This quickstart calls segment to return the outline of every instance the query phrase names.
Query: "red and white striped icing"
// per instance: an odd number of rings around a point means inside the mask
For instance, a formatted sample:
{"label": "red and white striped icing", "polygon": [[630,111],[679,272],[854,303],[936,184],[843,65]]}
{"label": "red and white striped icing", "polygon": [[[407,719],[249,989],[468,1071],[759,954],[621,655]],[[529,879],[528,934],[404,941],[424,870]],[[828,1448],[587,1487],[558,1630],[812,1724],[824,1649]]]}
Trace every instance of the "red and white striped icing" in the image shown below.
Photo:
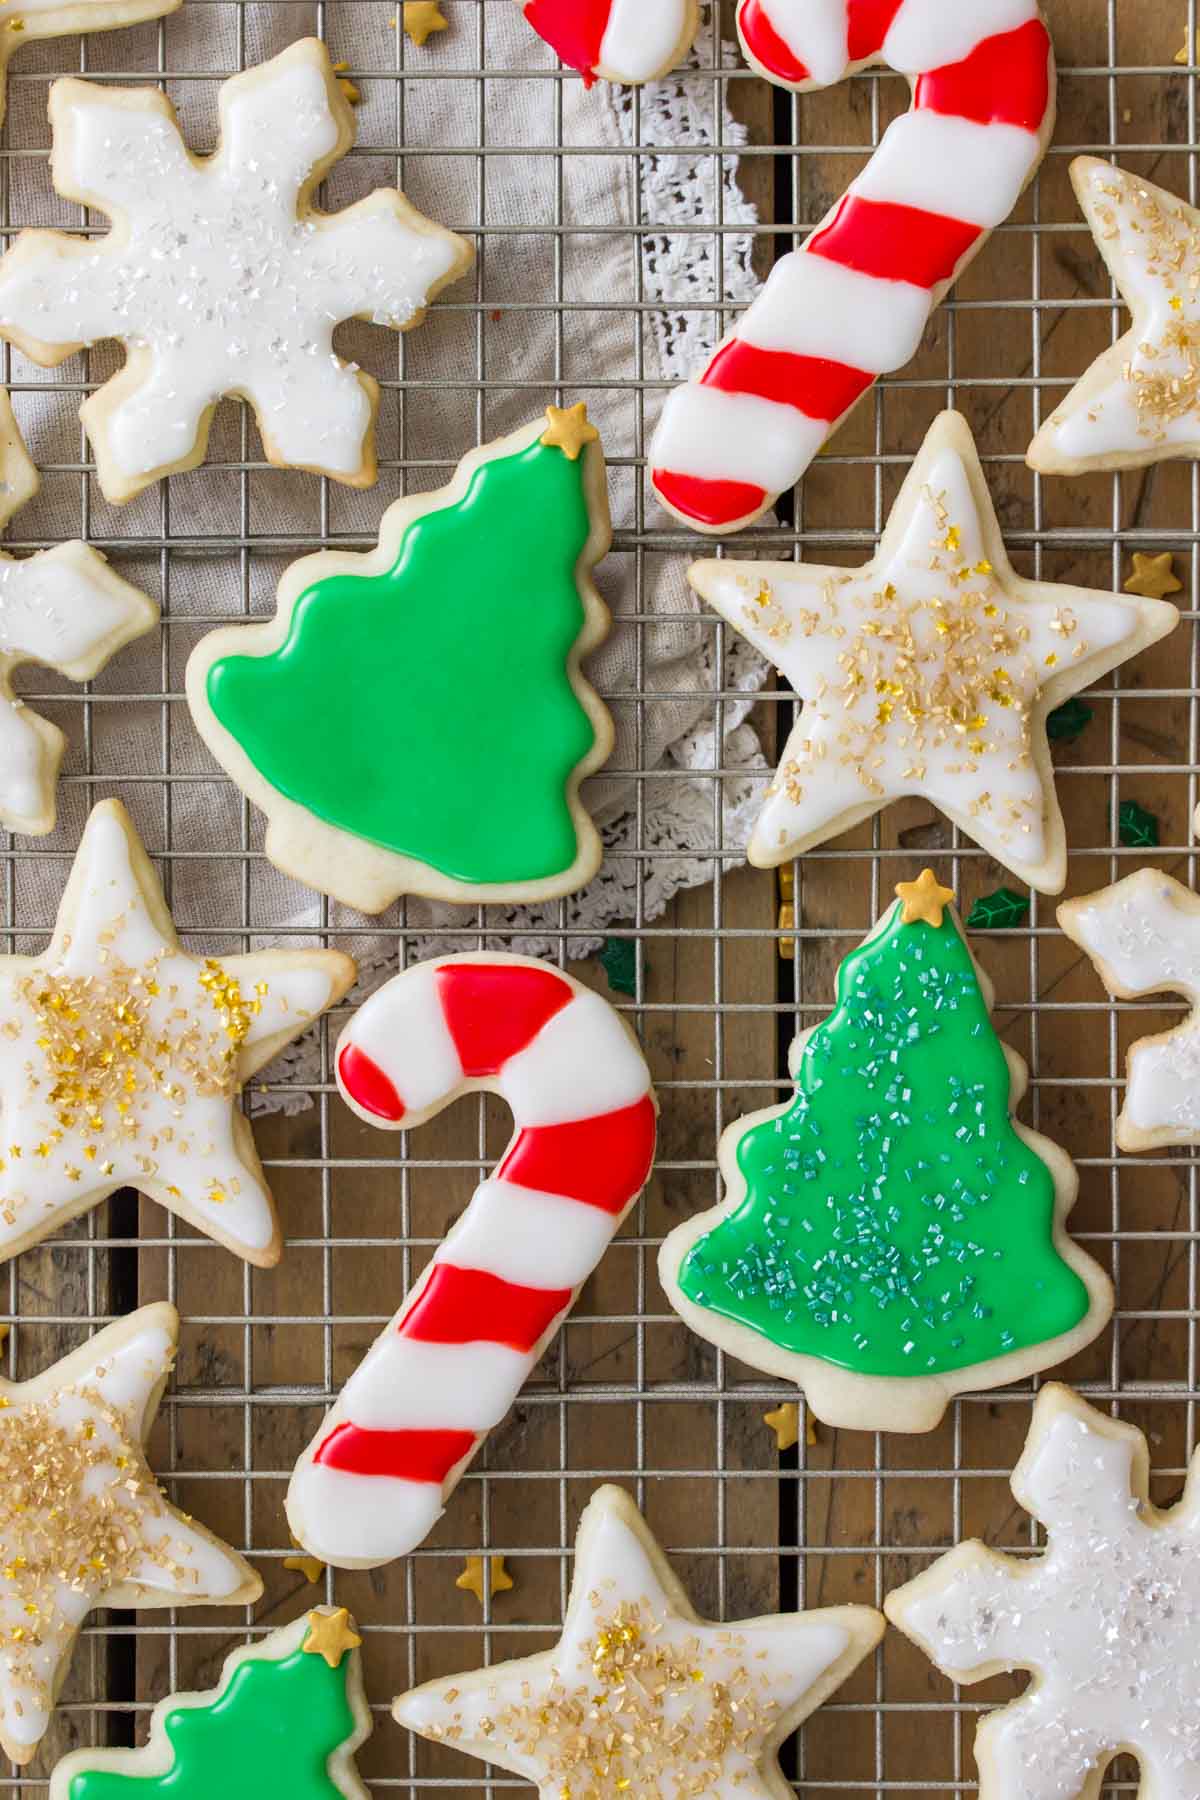
{"label": "red and white striped icing", "polygon": [[700,376],[669,395],[651,450],[652,484],[666,508],[703,531],[728,532],[750,522],[801,476],[835,427],[881,374],[899,369],[915,355],[931,312],[994,227],[1006,219],[1045,152],[1054,112],[1053,48],[1035,0],[738,0],[738,27],[748,59],[768,78],[801,91],[830,86],[860,68],[881,62],[910,77],[913,108],[889,127],[871,161],[801,250],[787,254]]}
{"label": "red and white striped icing", "polygon": [[421,1543],[484,1437],[505,1414],[647,1179],[653,1159],[656,1111],[646,1063],[632,1035],[608,1002],[556,969],[529,959],[497,954],[451,956],[416,966],[390,981],[363,1005],[340,1038],[335,1058],[339,1089],[358,1114],[387,1129],[419,1125],[462,1093],[484,1089],[500,1094],[512,1109],[516,1130],[504,1154],[350,1380],[294,1471],[286,1504],[292,1532],[310,1552],[337,1566],[372,1566],[406,1553]]}
{"label": "red and white striped icing", "polygon": [[523,13],[536,32],[553,48],[564,63],[581,71],[588,86],[599,76],[617,82],[640,84],[667,72],[682,51],[692,9],[689,0],[524,0]]}

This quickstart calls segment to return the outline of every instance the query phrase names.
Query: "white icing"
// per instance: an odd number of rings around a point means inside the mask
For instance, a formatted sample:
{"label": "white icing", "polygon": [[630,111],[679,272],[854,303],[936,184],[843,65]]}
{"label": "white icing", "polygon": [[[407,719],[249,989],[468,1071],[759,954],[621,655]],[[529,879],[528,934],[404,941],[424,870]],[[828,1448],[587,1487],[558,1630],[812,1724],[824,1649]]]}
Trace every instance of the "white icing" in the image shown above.
{"label": "white icing", "polygon": [[915,355],[929,316],[929,290],[904,282],[883,282],[801,249],[790,253],[776,264],[760,296],[752,303],[739,324],[737,336],[760,348],[831,359],[874,374],[903,367]]}
{"label": "white icing", "polygon": [[[579,1722],[599,1707],[617,1735],[633,1726],[632,1762],[641,1754],[634,1716],[627,1717],[620,1690],[596,1671],[593,1660],[598,1630],[616,1618],[633,1616],[642,1643],[687,1661],[697,1674],[684,1707],[668,1698],[663,1710],[683,1736],[677,1769],[654,1767],[661,1800],[678,1800],[693,1792],[697,1770],[687,1751],[712,1714],[714,1688],[741,1695],[749,1671],[754,1704],[744,1725],[705,1769],[704,1800],[763,1800],[780,1786],[773,1753],[780,1715],[796,1706],[850,1645],[848,1630],[817,1612],[715,1626],[682,1611],[666,1591],[648,1551],[649,1532],[634,1530],[614,1489],[600,1489],[585,1512],[576,1549],[574,1577],[561,1638],[551,1650],[479,1672],[438,1679],[397,1699],[394,1716],[409,1729],[435,1737],[450,1729],[457,1748],[495,1762],[536,1784],[544,1800],[557,1800],[562,1788],[576,1785],[564,1775],[561,1759],[584,1741]],[[531,1715],[546,1721],[538,1731],[520,1728]],[[578,1770],[580,1786],[587,1786],[594,1773],[586,1764]],[[578,1697],[579,1711],[554,1704]]]}
{"label": "white icing", "polygon": [[[1051,589],[1046,599],[1012,589],[984,564],[986,537],[965,467],[956,450],[923,451],[911,479],[920,496],[897,542],[890,526],[876,561],[857,573],[787,564],[702,563],[693,572],[693,582],[705,599],[779,667],[805,703],[755,828],[754,845],[776,856],[785,844],[812,845],[854,807],[869,813],[906,794],[922,795],[958,820],[977,842],[1009,866],[1037,867],[1046,855],[1046,799],[1035,758],[1030,754],[1032,710],[1046,681],[1081,659],[1135,639],[1142,625],[1137,604],[1079,589]],[[962,688],[961,661],[977,668],[981,644],[1006,673],[995,694],[978,696],[983,722],[972,731],[945,726],[945,692]],[[956,632],[937,628],[970,606],[976,634],[962,651]],[[992,632],[1008,629],[1016,641],[1003,655],[993,649]],[[915,699],[923,721],[914,729],[905,699]],[[912,689],[913,651],[919,692]]]}
{"label": "white icing", "polygon": [[437,963],[432,961],[413,966],[378,990],[358,1009],[338,1045],[339,1056],[344,1045],[353,1044],[385,1071],[408,1112],[415,1113],[440,1104],[457,1091],[463,1079],[460,1060],[442,1013],[436,983]]}
{"label": "white icing", "polygon": [[288,1491],[288,1519],[294,1535],[314,1555],[336,1566],[347,1554],[369,1563],[383,1563],[405,1554],[423,1541],[444,1511],[441,1484],[421,1483],[382,1476],[367,1478],[311,1462],[295,1473]]}
{"label": "white icing", "polygon": [[101,421],[90,415],[121,475],[132,480],[183,460],[194,447],[202,416],[224,393],[244,393],[256,407],[265,435],[283,461],[350,476],[361,467],[371,405],[353,367],[342,365],[331,349],[334,324],[356,313],[397,329],[409,322],[456,260],[456,239],[401,223],[384,191],[324,223],[296,215],[300,189],[338,140],[322,72],[308,57],[288,53],[227,83],[222,93],[223,139],[216,156],[197,166],[187,156],[176,124],[158,112],[117,106],[102,89],[75,87],[55,118],[54,173],[63,188],[83,193],[122,223],[95,244],[43,232],[35,249],[0,263],[0,322],[46,344],[63,345],[118,338],[146,359],[145,370]]}
{"label": "white icing", "polygon": [[508,1181],[486,1180],[476,1188],[469,1207],[450,1233],[438,1255],[459,1267],[484,1269],[518,1285],[548,1288],[575,1288],[585,1280],[597,1264],[613,1233],[614,1219],[602,1209],[563,1196],[530,1190]]}
{"label": "white icing", "polygon": [[848,20],[846,0],[766,0],[764,9],[773,28],[808,71],[815,86],[829,86],[840,80],[848,68]]}
{"label": "white icing", "polygon": [[592,1117],[625,1108],[646,1094],[648,1083],[645,1061],[637,1044],[609,1003],[597,994],[578,992],[572,1001],[544,1025],[530,1045],[506,1063],[499,1086],[519,1125],[557,1125],[583,1116]]}
{"label": "white icing", "polygon": [[[226,1547],[206,1535],[166,1502],[146,1464],[141,1444],[144,1415],[152,1392],[170,1370],[175,1339],[155,1321],[156,1309],[146,1308],[141,1330],[124,1319],[93,1338],[91,1367],[56,1386],[54,1369],[26,1385],[0,1384],[6,1404],[0,1415],[0,1435],[17,1433],[34,1410],[47,1434],[62,1431],[73,1444],[86,1433],[88,1455],[96,1457],[76,1489],[53,1496],[78,1510],[81,1497],[105,1496],[105,1505],[128,1517],[130,1536],[146,1548],[122,1573],[123,1585],[134,1583],[145,1590],[144,1604],[165,1604],[172,1597],[220,1600],[238,1591],[246,1576],[241,1564]],[[81,1622],[94,1607],[102,1605],[113,1582],[105,1569],[81,1562],[69,1584],[47,1573],[36,1584],[36,1629],[31,1634],[28,1610],[34,1576],[19,1571],[36,1569],[55,1530],[41,1506],[32,1503],[26,1516],[0,1506],[0,1565],[6,1572],[0,1583],[0,1630],[6,1651],[0,1658],[0,1715],[6,1737],[27,1747],[39,1743],[49,1723],[48,1695],[54,1692]]]}
{"label": "white icing", "polygon": [[[398,1505],[381,1528],[377,1516],[397,1487],[421,1490],[430,1485],[332,1470],[312,1459],[335,1427],[345,1421],[369,1430],[456,1428],[485,1433],[506,1414],[536,1358],[483,1340],[462,1345],[412,1344],[398,1333],[410,1303],[408,1296],[355,1372],[293,1472],[287,1503],[294,1531],[312,1552],[336,1563],[385,1560],[416,1548],[440,1510],[421,1497]],[[570,1121],[600,1119],[649,1093],[650,1077],[642,1054],[608,1002],[561,975],[572,996],[494,1076],[479,1082],[504,1096],[520,1126],[559,1125]],[[534,1191],[494,1176],[480,1184],[462,1216],[434,1255],[435,1262],[543,1291],[575,1290],[591,1273],[624,1215],[553,1193]],[[427,1078],[420,1091],[423,1108],[447,1103],[476,1082],[468,1083],[447,1029],[434,962],[417,966],[388,981],[356,1014],[338,1044],[339,1085],[346,1091],[339,1064],[346,1046],[358,1046],[389,1077],[407,1103],[427,1045],[430,1067],[441,1070],[447,1085],[435,1095]],[[508,960],[479,954],[461,960],[504,970]],[[504,1009],[503,988],[495,986],[490,1004]],[[511,964],[517,980],[525,979],[528,964]],[[373,1505],[361,1498],[376,1488],[379,1497]],[[340,1508],[341,1495],[353,1494],[353,1504]]]}
{"label": "white icing", "polygon": [[1100,1770],[1118,1748],[1131,1747],[1158,1800],[1192,1800],[1200,1791],[1200,1561],[1196,1554],[1196,1489],[1171,1514],[1154,1516],[1131,1491],[1133,1435],[1113,1438],[1098,1414],[1050,1389],[1038,1401],[1029,1447],[1014,1477],[1014,1492],[1047,1528],[1048,1551],[1030,1561],[993,1557],[983,1561],[955,1552],[934,1565],[910,1599],[905,1589],[891,1598],[905,1627],[944,1670],[967,1677],[991,1664],[1035,1670],[1036,1684],[982,1725],[976,1747],[987,1772],[986,1789],[1014,1800],[1071,1800],[1098,1787]]}
{"label": "white icing", "polygon": [[529,1361],[517,1351],[490,1344],[482,1357],[476,1345],[428,1344],[392,1334],[377,1341],[352,1378],[354,1420],[368,1430],[441,1429],[488,1431],[504,1417],[525,1377]]}
{"label": "white icing", "polygon": [[883,59],[893,68],[909,74],[926,72],[962,61],[986,39],[1012,31],[1038,16],[1037,0],[973,0],[966,6],[959,0],[904,0],[883,43]]}
{"label": "white icing", "polygon": [[651,465],[701,478],[746,481],[773,493],[789,483],[789,471],[799,463],[806,465],[824,440],[827,427],[792,408],[749,394],[731,394],[690,382],[673,390],[667,400],[649,452]]}
{"label": "white icing", "polygon": [[864,172],[851,185],[850,192],[870,201],[909,206],[991,229],[1000,224],[1012,210],[1023,189],[1037,147],[1031,133],[1018,127],[994,123],[985,126],[965,119],[924,110],[910,112],[892,123]]}
{"label": "white icing", "polygon": [[686,18],[686,0],[613,0],[601,42],[599,65],[619,80],[638,83],[651,79],[669,66],[683,37]]}
{"label": "white icing", "polygon": [[[191,1217],[246,1252],[261,1251],[273,1238],[274,1216],[266,1187],[241,1160],[234,1131],[239,1085],[236,1074],[221,1086],[211,1077],[230,1041],[205,983],[215,967],[237,983],[245,1003],[263,1005],[261,1019],[251,1017],[245,1042],[283,1029],[296,1036],[332,993],[330,976],[320,967],[288,967],[287,953],[262,952],[226,958],[217,966],[181,951],[157,928],[132,868],[127,832],[116,813],[102,805],[91,814],[75,863],[75,919],[69,933],[60,927],[30,976],[0,960],[0,1107],[7,1153],[0,1157],[0,1255],[34,1228],[40,1237],[120,1185],[134,1185],[172,1209],[187,1208]],[[136,1008],[147,1062],[136,1049],[128,1057],[132,1085],[120,1110],[112,1098],[97,1107],[69,1096],[65,1102],[53,1098],[62,1073],[38,1043],[44,1031],[37,1004],[42,984],[56,978],[114,983],[114,1005],[127,996]],[[105,1014],[95,1028],[110,1034],[116,1027]]]}
{"label": "white icing", "polygon": [[1200,917],[1190,892],[1168,875],[1144,869],[1072,908],[1070,934],[1121,989],[1136,996],[1159,992],[1176,992],[1190,999],[1194,1011],[1165,1036],[1136,1042],[1130,1050],[1123,1116],[1142,1132],[1173,1131],[1183,1140],[1200,1131],[1200,968]]}

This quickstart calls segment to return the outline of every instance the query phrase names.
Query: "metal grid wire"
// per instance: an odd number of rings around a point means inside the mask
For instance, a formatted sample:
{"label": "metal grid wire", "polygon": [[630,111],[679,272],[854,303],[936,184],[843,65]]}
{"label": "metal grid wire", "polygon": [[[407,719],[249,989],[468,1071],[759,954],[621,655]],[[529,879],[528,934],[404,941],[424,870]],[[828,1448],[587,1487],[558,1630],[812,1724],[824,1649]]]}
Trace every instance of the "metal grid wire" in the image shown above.
{"label": "metal grid wire", "polygon": [[[956,1402],[943,1428],[920,1440],[822,1432],[778,1458],[760,1415],[788,1392],[696,1344],[666,1309],[653,1272],[656,1246],[674,1218],[719,1197],[714,1146],[730,1119],[786,1090],[786,1043],[829,1007],[833,971],[902,879],[930,859],[970,899],[1004,877],[923,808],[902,808],[797,866],[798,929],[790,959],[777,957],[774,878],[741,871],[741,845],[722,841],[722,786],[740,771],[711,770],[716,855],[703,852],[705,886],[652,921],[641,893],[624,935],[638,950],[631,1017],[647,1037],[664,1114],[663,1152],[654,1182],[514,1415],[465,1479],[443,1524],[416,1556],[373,1576],[326,1572],[314,1588],[286,1569],[281,1500],[294,1455],[504,1139],[494,1105],[462,1103],[446,1126],[387,1140],[348,1119],[330,1077],[329,1049],[342,1018],[324,1020],[313,1110],[257,1126],[288,1240],[278,1273],[253,1272],[130,1195],[118,1198],[9,1271],[9,1374],[24,1378],[109,1317],[165,1293],[185,1314],[180,1370],[154,1438],[154,1462],[174,1496],[251,1555],[268,1588],[253,1618],[218,1612],[99,1615],[86,1633],[47,1754],[11,1785],[35,1788],[70,1744],[133,1741],[153,1703],[175,1687],[209,1684],[237,1634],[272,1628],[318,1597],[351,1605],[367,1635],[367,1685],[380,1728],[359,1759],[373,1786],[402,1789],[521,1784],[409,1740],[385,1719],[389,1696],[416,1679],[549,1643],[562,1616],[577,1512],[598,1479],[623,1481],[647,1509],[703,1607],[720,1617],[846,1599],[873,1601],[965,1533],[1017,1548],[1035,1541],[1006,1487],[1028,1421],[1030,1385]],[[1167,655],[1115,676],[1093,696],[1091,729],[1058,760],[1073,852],[1072,892],[1099,886],[1144,860],[1118,838],[1120,800],[1140,797],[1163,821],[1162,864],[1192,882],[1200,687],[1195,631],[1200,576],[1200,475],[1194,465],[1152,476],[1054,485],[1023,471],[1024,447],[1066,381],[1122,323],[1064,179],[1072,152],[1109,153],[1197,199],[1197,76],[1171,62],[1198,0],[1147,9],[1136,0],[1045,0],[1052,28],[1083,53],[1067,60],[1060,131],[1041,178],[938,320],[919,362],[869,400],[794,503],[728,551],[858,561],[873,545],[924,423],[944,404],[960,405],[977,427],[1014,556],[1030,573],[1120,587],[1133,549],[1184,553],[1187,612]],[[133,806],[187,941],[227,951],[307,929],[254,912],[260,823],[239,803],[240,837],[181,849],[176,828],[181,801],[228,799],[228,783],[180,766],[178,734],[189,730],[179,676],[196,617],[172,612],[172,589],[197,560],[216,559],[238,582],[204,627],[249,613],[256,571],[324,543],[369,544],[373,529],[347,529],[324,482],[315,530],[261,530],[255,491],[270,475],[242,418],[215,458],[236,493],[236,527],[197,538],[172,529],[172,483],[161,483],[136,529],[97,499],[86,446],[43,466],[60,517],[36,532],[18,518],[9,540],[20,551],[79,533],[162,597],[158,761],[117,781],[112,721],[148,698],[115,669],[86,691],[47,684],[72,741],[59,836],[5,848],[6,943],[32,949],[52,921],[34,865],[65,871],[87,805],[113,791]],[[1125,1046],[1156,1009],[1109,1006],[1036,897],[1028,927],[978,940],[1000,992],[999,1024],[1032,1064],[1028,1117],[1073,1150],[1084,1182],[1075,1233],[1115,1274],[1120,1308],[1111,1333],[1071,1368],[1083,1390],[1150,1429],[1162,1499],[1177,1492],[1196,1427],[1196,1159],[1112,1154]],[[967,1789],[976,1713],[1012,1684],[955,1693],[891,1633],[880,1653],[809,1726],[789,1768],[804,1789]],[[838,94],[797,102],[713,60],[714,164],[731,155],[719,125],[721,98],[751,119],[741,173],[760,203],[763,264],[801,240],[906,99],[891,75],[861,76]],[[476,274],[438,304],[459,317],[480,437],[486,436],[489,164],[523,147],[488,144],[482,130],[488,66],[487,12],[512,0],[448,0],[454,34],[476,48],[451,68],[394,37],[394,64],[350,69],[360,84],[395,84],[395,177],[443,148],[405,137],[405,94],[425,79],[453,80],[475,120],[479,216],[443,221],[478,238]],[[100,219],[28,216],[12,203],[17,162],[46,159],[17,129],[21,93],[72,67],[103,80],[159,78],[173,95],[247,65],[247,19],[276,9],[325,36],[337,6],[244,1],[229,69],[191,69],[172,58],[172,21],[90,41],[27,48],[8,75],[12,102],[1,172],[4,232],[42,221],[103,230]],[[556,309],[558,397],[604,396],[613,384],[601,368],[563,382],[565,329],[580,310],[624,309],[638,332],[634,444],[612,462],[641,466],[653,383],[641,375],[650,306],[641,292],[579,304],[566,298],[563,162],[612,146],[562,146],[562,73],[539,63],[529,77],[558,84],[556,215],[529,228],[556,243],[555,294],[506,306]],[[627,621],[644,667],[646,559],[696,548],[643,494],[612,554],[635,560],[639,603]],[[381,445],[382,495],[443,480],[463,446],[447,442],[444,462],[409,454],[404,416]],[[45,377],[13,355],[5,368],[19,416],[24,393],[62,393],[70,407],[108,371],[94,355]],[[518,1586],[477,1611],[452,1584],[465,1551],[507,1553]],[[197,865],[238,871],[220,933],[181,904]],[[726,226],[718,165],[715,214],[691,233],[723,298]],[[645,878],[656,858],[639,757],[633,858]],[[404,342],[385,390],[411,405],[440,397],[408,374]],[[633,149],[625,152],[643,220],[637,97]],[[791,700],[764,701],[763,726],[787,729]],[[403,915],[390,932],[398,969],[414,934]],[[723,683],[711,697],[717,732],[737,692]],[[114,68],[108,46],[129,39],[146,53]],[[552,934],[566,962],[566,909]],[[640,746],[650,698],[635,699]],[[721,661],[725,627],[707,619]],[[257,1085],[287,1093],[270,1068]],[[391,353],[378,334],[371,369]]]}

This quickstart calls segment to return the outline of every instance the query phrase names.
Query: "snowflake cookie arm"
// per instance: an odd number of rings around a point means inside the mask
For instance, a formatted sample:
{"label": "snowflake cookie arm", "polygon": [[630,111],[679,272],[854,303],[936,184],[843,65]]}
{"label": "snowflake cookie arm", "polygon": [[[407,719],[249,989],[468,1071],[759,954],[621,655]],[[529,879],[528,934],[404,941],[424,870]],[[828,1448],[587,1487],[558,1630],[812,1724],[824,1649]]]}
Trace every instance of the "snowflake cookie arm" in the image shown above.
{"label": "snowflake cookie arm", "polygon": [[1200,898],[1170,876],[1148,867],[1105,889],[1063,904],[1058,911],[1059,927],[1089,956],[1109,993],[1124,1000],[1161,992],[1184,994],[1193,1006],[1188,1016],[1166,1032],[1137,1040],[1128,1050],[1125,1101],[1115,1129],[1117,1144],[1129,1152],[1200,1140],[1200,908]]}

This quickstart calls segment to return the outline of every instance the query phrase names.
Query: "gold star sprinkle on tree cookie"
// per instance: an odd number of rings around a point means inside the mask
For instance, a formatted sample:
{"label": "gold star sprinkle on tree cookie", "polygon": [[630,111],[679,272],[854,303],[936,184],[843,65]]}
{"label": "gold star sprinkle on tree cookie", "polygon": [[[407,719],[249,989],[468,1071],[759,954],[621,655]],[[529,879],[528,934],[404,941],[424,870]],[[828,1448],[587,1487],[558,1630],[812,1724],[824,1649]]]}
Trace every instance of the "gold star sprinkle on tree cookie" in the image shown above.
{"label": "gold star sprinkle on tree cookie", "polygon": [[239,1099],[245,1081],[348,990],[356,970],[350,958],[327,950],[257,951],[220,960],[189,954],[179,944],[156,874],[122,805],[110,799],[96,806],[85,827],[50,944],[40,957],[0,956],[0,1105],[5,1119],[0,1155],[0,1262],[15,1255],[124,1186],[137,1188],[252,1264],[271,1266],[279,1259],[281,1239],[275,1210]]}
{"label": "gold star sprinkle on tree cookie", "polygon": [[1131,330],[1097,359],[1038,433],[1028,451],[1029,465],[1044,473],[1072,475],[1098,470],[1135,468],[1170,458],[1200,456],[1200,212],[1166,190],[1093,157],[1079,157],[1070,165],[1073,185],[1104,260],[1132,315]]}
{"label": "gold star sprinkle on tree cookie", "polygon": [[572,1587],[561,1637],[548,1651],[462,1675],[434,1680],[396,1699],[393,1715],[410,1730],[505,1768],[536,1784],[544,1800],[592,1794],[646,1800],[685,1793],[680,1771],[703,1771],[704,1787],[687,1785],[687,1793],[739,1794],[742,1800],[773,1800],[783,1785],[776,1752],[786,1736],[847,1678],[880,1638],[884,1621],[872,1607],[844,1606],[715,1625],[698,1617],[628,1494],[608,1485],[595,1492],[581,1519]]}
{"label": "gold star sprinkle on tree cookie", "polygon": [[1066,834],[1054,787],[1046,718],[1063,702],[1176,627],[1179,615],[1171,604],[1028,580],[1013,573],[973,440],[962,416],[948,412],[935,422],[904,484],[873,561],[858,570],[785,562],[701,561],[688,572],[694,589],[779,668],[804,704],[751,836],[748,860],[760,867],[776,867],[874,816],[895,799],[915,795],[937,806],[972,840],[1033,888],[1057,894],[1066,882]]}
{"label": "gold star sprinkle on tree cookie", "polygon": [[471,1555],[466,1558],[464,1568],[455,1580],[455,1588],[474,1594],[482,1609],[486,1591],[488,1598],[513,1588],[514,1581],[507,1571],[504,1557]]}
{"label": "gold star sprinkle on tree cookie", "polygon": [[546,407],[547,428],[538,441],[544,446],[560,448],[570,461],[576,461],[585,446],[599,440],[599,430],[588,420],[585,402],[579,402],[564,410],[553,405]]}
{"label": "gold star sprinkle on tree cookie", "polygon": [[147,1465],[144,1446],[174,1359],[179,1319],[172,1305],[160,1303],[142,1308],[106,1328],[43,1374],[19,1384],[0,1379],[0,1744],[13,1762],[28,1763],[43,1736],[81,1624],[95,1607],[148,1608],[250,1603],[261,1595],[262,1583],[244,1559],[167,1501]]}
{"label": "gold star sprinkle on tree cookie", "polygon": [[346,1608],[342,1607],[331,1610],[314,1610],[308,1614],[309,1630],[300,1648],[306,1653],[321,1656],[330,1668],[337,1668],[347,1651],[361,1647],[362,1641]]}
{"label": "gold star sprinkle on tree cookie", "polygon": [[922,921],[941,928],[944,910],[954,902],[954,890],[941,886],[932,870],[925,869],[915,882],[899,882],[893,891],[902,904],[902,922],[907,925]]}

